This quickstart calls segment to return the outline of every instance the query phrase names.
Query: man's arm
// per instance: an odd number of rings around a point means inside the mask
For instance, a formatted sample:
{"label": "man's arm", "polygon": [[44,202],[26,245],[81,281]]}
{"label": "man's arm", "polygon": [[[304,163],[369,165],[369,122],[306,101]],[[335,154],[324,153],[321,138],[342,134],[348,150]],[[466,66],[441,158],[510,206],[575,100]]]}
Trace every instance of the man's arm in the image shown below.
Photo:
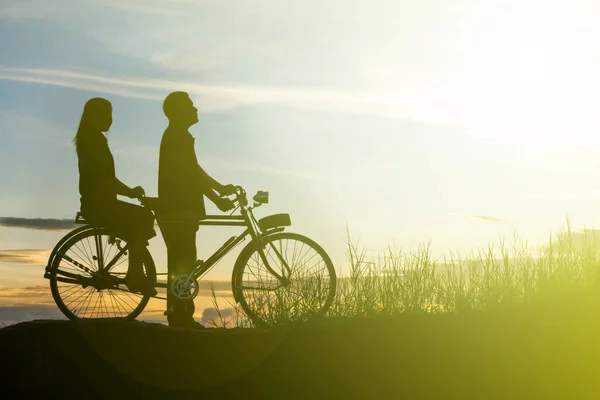
{"label": "man's arm", "polygon": [[204,191],[204,193],[208,199],[210,199],[213,203],[217,204],[218,202],[222,200],[222,198],[216,193],[214,189],[210,188],[206,188]]}
{"label": "man's arm", "polygon": [[[224,190],[225,186],[220,183],[213,178],[198,164],[199,175],[201,180],[209,190],[208,191],[213,192],[215,189],[220,195]],[[212,200],[208,194],[206,195]]]}
{"label": "man's arm", "polygon": [[132,198],[136,196],[133,192],[133,189],[129,187],[125,184],[115,177],[115,183],[114,181],[115,189],[117,194]]}
{"label": "man's arm", "polygon": [[233,209],[234,205],[230,199],[220,196],[231,194],[228,192],[233,192],[233,186],[231,185],[225,186],[221,184],[213,178],[208,175],[196,161],[202,185],[205,196],[215,204],[223,212]]}
{"label": "man's arm", "polygon": [[220,197],[213,189],[207,188],[204,193],[220,210],[224,212],[232,209],[234,206],[233,202],[228,198],[224,197]]}
{"label": "man's arm", "polygon": [[224,186],[209,175],[200,165],[197,159],[192,139],[192,143],[189,154],[193,159],[196,167],[196,172],[200,182],[199,182],[202,187],[203,192],[209,200],[210,200],[223,211],[233,208],[233,204],[229,199],[220,197],[219,195],[227,195],[233,193],[233,185]]}

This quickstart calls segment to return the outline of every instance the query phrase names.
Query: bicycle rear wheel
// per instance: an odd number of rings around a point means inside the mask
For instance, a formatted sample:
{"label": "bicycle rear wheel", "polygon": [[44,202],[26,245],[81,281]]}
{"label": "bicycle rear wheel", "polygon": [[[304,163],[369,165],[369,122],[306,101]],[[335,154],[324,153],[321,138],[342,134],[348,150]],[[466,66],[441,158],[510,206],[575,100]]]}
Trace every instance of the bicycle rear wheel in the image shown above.
{"label": "bicycle rear wheel", "polygon": [[[69,319],[98,319],[105,318],[133,320],[140,314],[149,301],[149,296],[129,292],[123,281],[128,268],[128,251],[125,240],[113,235],[104,228],[92,228],[75,234],[52,254],[49,276],[52,295],[61,312]],[[144,267],[146,275],[152,282],[156,282],[155,266],[149,251],[144,248]],[[100,272],[100,266],[106,266],[112,263],[112,267],[107,271]]]}
{"label": "bicycle rear wheel", "polygon": [[[232,284],[234,296],[246,314],[256,325],[264,327],[276,323],[297,322],[306,321],[326,313],[334,299],[336,288],[336,274],[332,263],[326,252],[314,241],[302,235],[286,232],[269,235],[261,242],[256,240],[250,243],[240,254],[233,271]],[[265,260],[273,271],[283,278],[284,283],[268,269]]]}

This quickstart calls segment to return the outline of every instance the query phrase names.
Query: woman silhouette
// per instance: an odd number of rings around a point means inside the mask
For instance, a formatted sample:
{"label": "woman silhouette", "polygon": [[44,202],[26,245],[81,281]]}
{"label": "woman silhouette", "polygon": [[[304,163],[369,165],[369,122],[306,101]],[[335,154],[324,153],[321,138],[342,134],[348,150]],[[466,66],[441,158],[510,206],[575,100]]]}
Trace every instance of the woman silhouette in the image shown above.
{"label": "woman silhouette", "polygon": [[132,198],[141,198],[145,191],[139,186],[132,189],[116,178],[114,160],[103,132],[107,132],[112,124],[112,104],[104,98],[92,98],[86,102],[74,142],[78,158],[79,178],[79,189],[81,197],[81,213],[88,223],[109,229],[115,234],[127,241],[129,245],[129,265],[125,280],[129,290],[151,296],[157,294],[151,282],[146,279],[143,268],[143,255],[147,240],[156,235],[153,228],[154,218],[152,212],[140,206],[118,200],[116,195],[123,195]]}

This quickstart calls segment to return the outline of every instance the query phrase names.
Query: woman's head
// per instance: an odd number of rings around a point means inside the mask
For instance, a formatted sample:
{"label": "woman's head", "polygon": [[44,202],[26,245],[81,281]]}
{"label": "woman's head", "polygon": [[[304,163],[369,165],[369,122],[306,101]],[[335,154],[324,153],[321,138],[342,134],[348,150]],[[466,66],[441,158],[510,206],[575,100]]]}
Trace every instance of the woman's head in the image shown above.
{"label": "woman's head", "polygon": [[89,100],[85,104],[80,123],[80,128],[83,127],[86,129],[94,130],[104,132],[108,131],[112,123],[112,106],[110,102],[103,98],[97,97]]}
{"label": "woman's head", "polygon": [[79,141],[86,135],[95,132],[107,132],[112,124],[112,106],[110,102],[103,98],[97,97],[89,100],[85,103],[78,130],[74,141],[76,146]]}

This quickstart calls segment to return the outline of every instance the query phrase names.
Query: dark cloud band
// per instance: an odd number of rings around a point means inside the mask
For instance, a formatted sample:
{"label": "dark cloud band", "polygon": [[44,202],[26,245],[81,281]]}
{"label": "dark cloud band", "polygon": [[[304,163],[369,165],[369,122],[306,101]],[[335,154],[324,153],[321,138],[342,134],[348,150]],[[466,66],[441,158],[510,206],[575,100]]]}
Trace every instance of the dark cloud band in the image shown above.
{"label": "dark cloud band", "polygon": [[78,225],[74,223],[74,219],[63,219],[41,218],[31,218],[9,217],[0,217],[0,226],[7,227],[52,231],[61,231],[75,229]]}

